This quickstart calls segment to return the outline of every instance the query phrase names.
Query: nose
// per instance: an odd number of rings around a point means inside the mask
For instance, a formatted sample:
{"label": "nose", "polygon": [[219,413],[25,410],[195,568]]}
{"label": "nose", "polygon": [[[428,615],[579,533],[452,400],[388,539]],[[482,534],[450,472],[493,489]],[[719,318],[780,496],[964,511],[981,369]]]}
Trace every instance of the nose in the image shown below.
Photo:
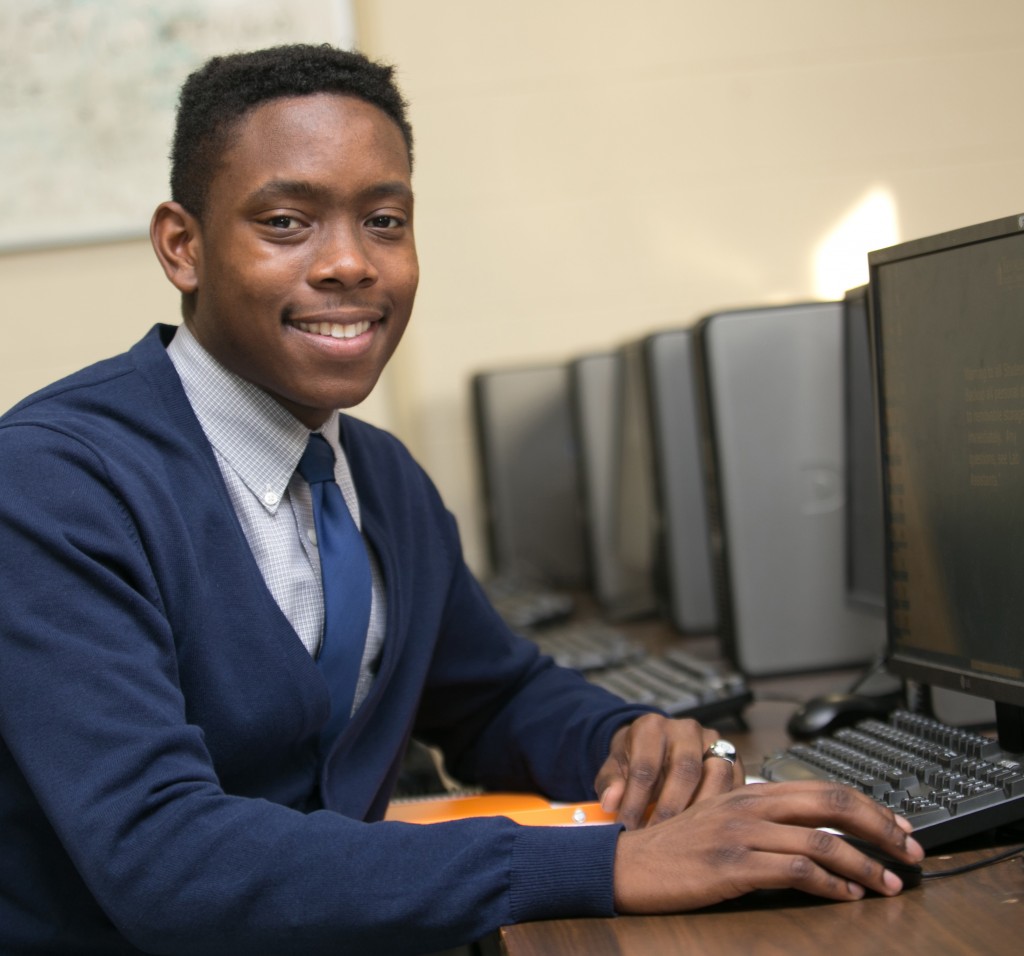
{"label": "nose", "polygon": [[310,282],[315,285],[336,284],[346,288],[353,288],[370,285],[377,281],[378,272],[368,252],[364,238],[358,228],[346,225],[324,229],[316,246],[310,269]]}

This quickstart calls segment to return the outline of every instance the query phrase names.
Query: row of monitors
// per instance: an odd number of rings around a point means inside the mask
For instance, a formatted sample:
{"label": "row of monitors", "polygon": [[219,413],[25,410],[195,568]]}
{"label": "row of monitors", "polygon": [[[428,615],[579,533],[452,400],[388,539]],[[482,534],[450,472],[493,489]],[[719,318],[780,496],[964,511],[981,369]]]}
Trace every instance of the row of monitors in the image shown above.
{"label": "row of monitors", "polygon": [[750,676],[861,663],[879,653],[884,642],[881,518],[877,443],[873,423],[865,289],[857,289],[843,301],[724,311],[707,316],[692,327],[660,331],[606,352],[561,363],[484,371],[473,378],[473,402],[492,569],[559,587],[588,589],[612,620],[661,613],[681,634],[718,634],[725,657]]}
{"label": "row of monitors", "polygon": [[869,252],[869,283],[839,301],[723,311],[683,329],[658,332],[608,353],[543,368],[489,371],[474,378],[474,395],[494,569],[523,565],[557,586],[589,586],[608,614],[637,614],[658,607],[680,632],[716,632],[725,655],[750,675],[811,669],[868,659],[884,646],[888,669],[897,676],[993,704],[1004,749],[1024,752],[1024,589],[1020,585],[1024,536],[1024,216],[1010,216]]}

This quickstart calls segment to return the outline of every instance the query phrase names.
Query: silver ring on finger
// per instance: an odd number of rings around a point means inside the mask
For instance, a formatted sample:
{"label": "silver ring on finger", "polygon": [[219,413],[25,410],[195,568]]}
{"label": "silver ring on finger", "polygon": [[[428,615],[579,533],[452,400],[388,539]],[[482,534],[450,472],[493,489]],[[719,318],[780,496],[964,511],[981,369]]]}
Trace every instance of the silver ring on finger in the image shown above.
{"label": "silver ring on finger", "polygon": [[733,766],[737,761],[737,752],[735,747],[730,741],[723,739],[719,739],[712,743],[703,754],[703,761],[713,757],[723,759]]}

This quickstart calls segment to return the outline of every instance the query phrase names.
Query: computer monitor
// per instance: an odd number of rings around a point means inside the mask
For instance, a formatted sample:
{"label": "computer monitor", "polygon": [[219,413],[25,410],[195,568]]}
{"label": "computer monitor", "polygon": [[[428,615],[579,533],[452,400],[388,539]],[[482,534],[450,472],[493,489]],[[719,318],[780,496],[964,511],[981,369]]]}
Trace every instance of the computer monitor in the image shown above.
{"label": "computer monitor", "polygon": [[847,599],[845,561],[845,475],[841,344],[842,310],[840,302],[807,302],[718,312],[703,317],[697,325],[706,422],[714,563],[719,599],[720,635],[725,653],[740,670],[753,677],[865,664],[882,651],[885,625],[879,613],[858,607]]}
{"label": "computer monitor", "polygon": [[662,565],[655,582],[660,586],[665,615],[677,630],[686,634],[712,634],[718,630],[718,617],[710,538],[711,532],[707,492],[699,390],[696,379],[696,344],[692,328],[657,331],[643,339],[642,345],[652,439],[651,446],[655,493],[657,550]]}
{"label": "computer monitor", "polygon": [[615,495],[617,407],[621,382],[621,356],[617,351],[581,355],[569,362],[570,407],[578,455],[579,494],[583,506],[585,553],[589,590],[600,607],[611,616],[629,591],[615,543]]}
{"label": "computer monitor", "polygon": [[[882,494],[881,457],[869,309],[869,287],[864,285],[847,291],[843,303],[843,363],[846,469],[846,582],[848,599],[855,605],[875,612],[884,617],[886,604],[884,525]],[[955,690],[922,685],[908,690],[941,721],[956,726],[988,726],[994,722],[993,703]],[[892,675],[887,671],[869,674],[865,682],[881,680],[883,688],[891,685]]]}
{"label": "computer monitor", "polygon": [[594,593],[610,618],[622,619],[660,613],[680,634],[714,634],[717,622],[702,455],[702,436],[695,379],[692,332],[684,328],[659,331],[626,343],[611,353],[583,356],[569,364],[579,450]]}
{"label": "computer monitor", "polygon": [[880,411],[887,580],[889,668],[898,675],[933,686],[951,688],[994,701],[1001,746],[1012,752],[1024,751],[1024,644],[1020,632],[1024,603],[1020,574],[1024,552],[1024,472],[1020,463],[1024,444],[1024,217],[1015,216],[901,244],[869,254],[872,317]]}
{"label": "computer monitor", "polygon": [[568,370],[565,363],[550,363],[480,371],[472,377],[472,405],[491,570],[494,575],[552,587],[578,589],[586,584],[582,509],[579,505],[578,456],[571,419]]}
{"label": "computer monitor", "polygon": [[868,286],[863,285],[845,292],[842,308],[842,351],[844,438],[846,462],[845,483],[846,503],[845,566],[847,597],[858,605],[885,614],[885,570],[883,526],[881,468],[871,346],[869,337]]}
{"label": "computer monitor", "polygon": [[614,411],[611,495],[611,541],[619,590],[608,610],[613,617],[635,618],[654,614],[659,608],[657,578],[660,562],[658,551],[656,488],[653,465],[654,453],[647,380],[642,343],[634,340],[618,349],[618,381]]}

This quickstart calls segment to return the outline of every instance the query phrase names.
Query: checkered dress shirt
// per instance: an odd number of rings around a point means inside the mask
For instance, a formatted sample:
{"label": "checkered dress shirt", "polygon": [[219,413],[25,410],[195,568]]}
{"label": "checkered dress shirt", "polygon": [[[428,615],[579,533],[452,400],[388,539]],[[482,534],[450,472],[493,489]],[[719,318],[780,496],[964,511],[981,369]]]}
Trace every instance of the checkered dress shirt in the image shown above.
{"label": "checkered dress shirt", "polygon": [[[311,655],[318,655],[323,633],[324,605],[310,488],[295,470],[311,432],[266,392],[223,367],[199,343],[185,325],[181,325],[167,350],[201,425],[212,446],[237,517],[269,591]],[[385,633],[385,607],[383,577],[370,547],[372,580],[371,611],[365,648],[353,706],[357,708],[372,685]],[[346,456],[339,442],[338,415],[335,411],[319,431],[335,452],[335,476],[357,526],[361,528],[359,504]]]}

